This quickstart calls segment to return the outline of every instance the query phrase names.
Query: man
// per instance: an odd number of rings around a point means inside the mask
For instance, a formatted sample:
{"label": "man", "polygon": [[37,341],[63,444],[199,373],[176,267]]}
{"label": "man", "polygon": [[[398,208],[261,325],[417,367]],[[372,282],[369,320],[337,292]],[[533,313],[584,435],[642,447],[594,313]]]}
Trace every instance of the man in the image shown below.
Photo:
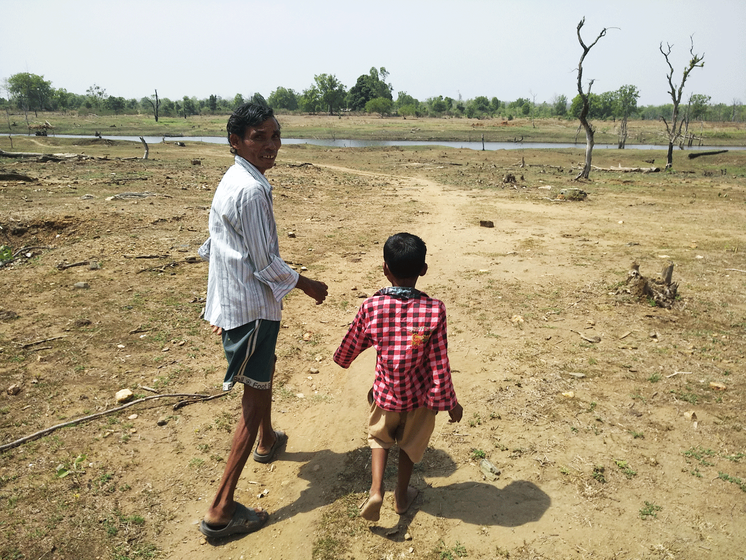
{"label": "man", "polygon": [[276,360],[275,351],[283,297],[296,287],[320,304],[327,297],[327,285],[300,275],[288,266],[280,257],[272,200],[272,188],[263,173],[273,167],[281,144],[280,127],[271,108],[262,102],[251,101],[236,109],[229,119],[227,129],[231,152],[235,154],[235,163],[225,174],[216,191],[210,211],[209,226],[210,237],[200,250],[200,256],[210,261],[205,316],[216,334],[221,334],[228,364],[223,389],[230,390],[236,382],[243,383],[242,409],[218,491],[200,526],[200,531],[208,537],[224,537],[232,534],[253,532],[265,525],[270,515],[261,508],[251,509],[233,500],[237,482],[258,437],[253,460],[269,464],[288,437],[282,432],[273,430],[271,419],[272,382]]}

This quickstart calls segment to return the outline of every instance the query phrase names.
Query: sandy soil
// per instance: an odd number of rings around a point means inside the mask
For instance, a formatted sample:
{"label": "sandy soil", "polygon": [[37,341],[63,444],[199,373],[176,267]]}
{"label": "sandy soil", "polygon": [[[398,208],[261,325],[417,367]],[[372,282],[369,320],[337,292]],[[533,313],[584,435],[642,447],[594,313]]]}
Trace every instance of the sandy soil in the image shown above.
{"label": "sandy soil", "polygon": [[[681,156],[672,175],[594,171],[591,183],[573,182],[583,150],[484,152],[436,149],[332,150],[288,145],[271,172],[283,257],[308,275],[328,282],[330,298],[319,307],[299,292],[287,297],[273,406],[276,426],[290,434],[286,448],[272,465],[247,464],[236,495],[240,502],[269,509],[271,522],[257,534],[209,543],[196,529],[221,474],[239,408],[239,389],[224,397],[173,409],[180,396],[149,400],[5,450],[0,457],[0,558],[394,559],[503,558],[713,559],[746,557],[746,437],[744,433],[744,350],[746,319],[746,153],[734,152],[690,161]],[[193,259],[206,234],[207,215],[214,187],[232,160],[224,147],[153,145],[149,161],[114,159],[141,154],[140,146],[98,142],[59,147],[44,138],[34,150],[109,155],[109,159],[50,161],[0,160],[0,242],[19,256],[0,270],[0,444],[6,445],[42,429],[116,407],[115,392],[129,387],[138,399],[159,394],[219,394],[225,366],[220,344],[201,320],[208,266]],[[430,270],[417,287],[445,302],[449,313],[449,349],[464,420],[455,426],[440,414],[430,448],[412,477],[421,494],[408,514],[397,516],[387,493],[379,523],[367,523],[356,514],[370,483],[365,396],[371,384],[374,355],[369,350],[345,372],[330,359],[363,297],[386,284],[381,269],[383,240],[397,230],[418,233],[428,244]],[[654,307],[626,292],[631,262],[652,279],[671,261],[680,296],[671,310]],[[650,166],[642,160],[664,154],[627,150],[595,153],[597,166]],[[561,188],[586,190],[585,201],[557,200]],[[501,472],[494,480],[481,469],[484,458]],[[395,462],[386,472],[388,490],[395,486]],[[122,193],[151,193],[141,198],[122,197]]]}

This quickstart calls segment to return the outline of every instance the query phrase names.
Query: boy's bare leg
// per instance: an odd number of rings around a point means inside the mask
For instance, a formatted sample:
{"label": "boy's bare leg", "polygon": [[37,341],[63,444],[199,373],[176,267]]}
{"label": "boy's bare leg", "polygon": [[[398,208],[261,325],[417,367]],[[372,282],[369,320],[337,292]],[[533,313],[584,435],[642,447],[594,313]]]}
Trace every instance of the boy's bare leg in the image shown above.
{"label": "boy's bare leg", "polygon": [[[236,427],[229,455],[226,461],[226,466],[215,497],[204,518],[205,522],[210,525],[222,526],[230,521],[236,509],[234,494],[239,478],[253,448],[260,425],[267,417],[271,402],[271,391],[255,389],[245,385],[242,400],[242,414]],[[255,510],[258,514],[263,511],[260,507]]]}
{"label": "boy's bare leg", "polygon": [[372,475],[372,481],[368,498],[361,508],[361,517],[370,521],[377,521],[380,517],[380,511],[383,501],[384,492],[383,483],[383,478],[389,452],[389,449],[376,448],[372,448],[372,461],[371,465]]}
{"label": "boy's bare leg", "polygon": [[394,494],[394,506],[396,513],[401,515],[406,513],[418,494],[418,490],[408,485],[413,471],[414,464],[406,453],[400,449],[399,456],[397,487]]}

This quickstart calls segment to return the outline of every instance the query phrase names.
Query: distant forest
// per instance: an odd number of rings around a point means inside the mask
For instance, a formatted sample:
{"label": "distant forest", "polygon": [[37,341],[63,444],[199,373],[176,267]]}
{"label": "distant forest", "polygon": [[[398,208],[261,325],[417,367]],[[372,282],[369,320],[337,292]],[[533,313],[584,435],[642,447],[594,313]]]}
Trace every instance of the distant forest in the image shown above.
{"label": "distant forest", "polygon": [[[496,97],[478,96],[472,99],[456,99],[440,96],[419,100],[400,90],[394,100],[394,89],[387,81],[389,75],[385,68],[370,68],[369,73],[359,76],[355,84],[348,89],[332,74],[315,75],[313,85],[301,92],[279,86],[265,98],[278,113],[286,112],[339,114],[350,112],[405,116],[470,118],[501,118],[509,120],[516,118],[578,118],[583,103],[579,95],[572,99],[560,94],[550,101],[537,103],[535,99],[500,100]],[[20,73],[11,76],[2,82],[7,97],[0,97],[0,110],[29,113],[74,111],[81,116],[88,114],[150,114],[156,117],[189,117],[195,115],[226,114],[252,96],[238,93],[231,99],[214,95],[202,99],[186,96],[175,100],[158,96],[157,89],[151,94],[138,99],[110,95],[105,89],[95,84],[81,94],[69,92],[63,88],[56,88],[42,76],[30,73]],[[656,120],[671,116],[672,104],[656,106],[638,106],[639,93],[635,85],[624,85],[619,90],[591,94],[588,118],[598,120],[615,120],[619,118]],[[710,96],[694,93],[682,99],[680,108],[687,121],[732,122],[746,122],[746,109],[739,99],[729,104],[711,104]]]}

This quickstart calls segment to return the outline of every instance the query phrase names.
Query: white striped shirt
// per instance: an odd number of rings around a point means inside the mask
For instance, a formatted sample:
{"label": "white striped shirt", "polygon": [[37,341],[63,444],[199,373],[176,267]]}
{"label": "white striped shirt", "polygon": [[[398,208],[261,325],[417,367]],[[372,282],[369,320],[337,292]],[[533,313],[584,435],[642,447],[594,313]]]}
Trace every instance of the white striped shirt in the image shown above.
{"label": "white striped shirt", "polygon": [[207,321],[226,330],[238,327],[258,319],[281,321],[282,298],[296,286],[299,275],[281,259],[273,210],[272,187],[264,176],[246,160],[237,155],[234,164],[224,175],[215,193],[209,216],[209,238],[199,250],[200,257],[209,261],[208,289],[204,316]]}

